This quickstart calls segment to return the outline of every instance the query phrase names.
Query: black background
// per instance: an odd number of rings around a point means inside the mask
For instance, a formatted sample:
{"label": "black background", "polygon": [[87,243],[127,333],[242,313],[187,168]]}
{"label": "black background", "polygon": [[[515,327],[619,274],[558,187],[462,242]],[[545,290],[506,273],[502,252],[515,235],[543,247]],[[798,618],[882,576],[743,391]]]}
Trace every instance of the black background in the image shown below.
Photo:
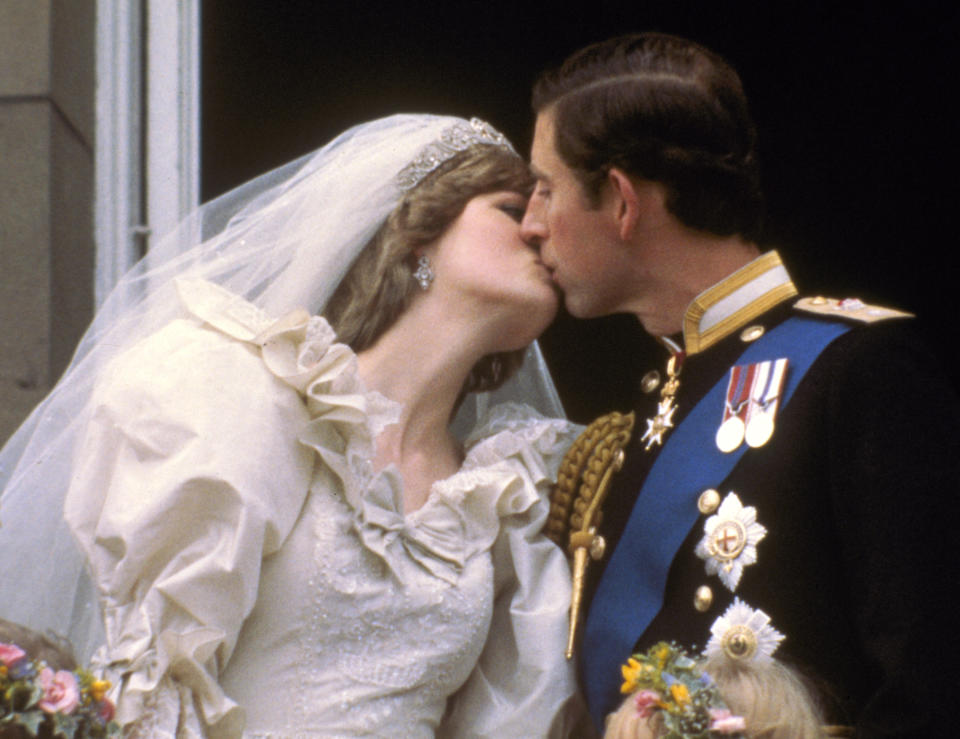
{"label": "black background", "polygon": [[[203,4],[203,196],[205,200],[253,176],[315,148],[352,124],[397,112],[430,112],[484,117],[506,133],[521,151],[528,151],[533,127],[528,94],[535,76],[582,45],[627,31],[660,30],[693,38],[726,56],[741,72],[758,126],[768,212],[766,241],[780,251],[802,293],[851,296],[918,313],[921,327],[956,381],[960,374],[953,364],[958,284],[954,221],[958,156],[956,104],[960,66],[960,13],[957,2],[869,3],[822,2],[745,4],[720,0],[693,2],[589,2],[562,10],[558,4],[506,2],[341,2],[206,0]],[[562,314],[542,342],[570,416],[581,421],[625,403],[638,376],[663,358],[631,316],[578,322]]]}

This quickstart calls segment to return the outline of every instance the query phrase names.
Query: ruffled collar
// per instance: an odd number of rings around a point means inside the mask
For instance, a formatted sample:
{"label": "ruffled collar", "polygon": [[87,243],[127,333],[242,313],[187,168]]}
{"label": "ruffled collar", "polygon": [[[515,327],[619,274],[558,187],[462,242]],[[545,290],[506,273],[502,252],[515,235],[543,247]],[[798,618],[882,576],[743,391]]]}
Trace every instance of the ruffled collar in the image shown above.
{"label": "ruffled collar", "polygon": [[489,549],[497,535],[502,517],[527,511],[541,499],[537,489],[552,480],[557,462],[570,442],[571,425],[562,419],[545,419],[525,405],[507,404],[494,408],[468,437],[465,461],[457,473],[434,484],[424,506],[408,514],[403,512],[402,481],[392,465],[374,474],[372,467],[376,438],[383,428],[399,420],[401,405],[364,386],[357,372],[357,357],[347,345],[338,342],[326,319],[297,310],[278,320],[268,317],[260,309],[218,286],[198,280],[180,280],[177,289],[188,312],[226,335],[258,347],[267,370],[302,395],[311,420],[298,436],[341,481],[346,501],[354,511],[353,527],[366,548],[382,558],[402,583],[410,577],[409,567],[419,567],[448,582],[455,582],[466,561],[475,553]]}

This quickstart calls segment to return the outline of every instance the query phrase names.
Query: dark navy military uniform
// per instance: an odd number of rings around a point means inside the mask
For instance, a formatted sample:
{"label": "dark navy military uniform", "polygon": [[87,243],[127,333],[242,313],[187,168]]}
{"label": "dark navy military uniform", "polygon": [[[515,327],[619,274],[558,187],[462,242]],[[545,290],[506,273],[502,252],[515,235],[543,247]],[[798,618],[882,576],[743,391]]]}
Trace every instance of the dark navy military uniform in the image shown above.
{"label": "dark navy military uniform", "polygon": [[[859,736],[941,736],[946,719],[960,725],[960,715],[952,705],[958,665],[954,596],[958,588],[957,499],[960,488],[960,410],[954,391],[937,370],[933,357],[915,337],[909,318],[865,324],[846,320],[838,309],[833,316],[810,314],[807,320],[850,324],[850,328],[820,351],[785,407],[778,409],[773,436],[764,445],[746,450],[729,473],[709,483],[723,497],[734,491],[745,506],[753,506],[767,533],[757,545],[757,563],[746,565],[734,592],[705,570],[705,561],[695,553],[708,515],[695,511],[693,525],[670,561],[663,598],[651,622],[636,633],[635,650],[643,650],[662,639],[703,647],[710,635],[710,627],[736,597],[770,616],[772,625],[786,636],[776,656],[811,676],[828,696],[832,722],[856,725]],[[724,325],[724,335],[702,351],[693,352],[683,361],[673,423],[663,438],[665,446],[707,391],[725,380],[750,341],[799,314],[791,297],[766,308],[769,299]],[[654,417],[660,397],[656,389],[637,398],[638,431],[605,503],[601,533],[607,541],[607,557],[591,565],[587,589],[587,630],[596,616],[592,601],[632,513],[642,516],[646,499],[639,492],[661,448],[640,440],[644,419]],[[590,705],[595,720],[619,704],[615,689]],[[694,608],[695,596],[705,585],[713,596],[708,607]],[[589,676],[589,641],[580,650],[581,665]],[[722,404],[715,408],[716,429],[724,416]],[[698,465],[696,450],[682,464]],[[646,562],[630,563],[642,572]]]}

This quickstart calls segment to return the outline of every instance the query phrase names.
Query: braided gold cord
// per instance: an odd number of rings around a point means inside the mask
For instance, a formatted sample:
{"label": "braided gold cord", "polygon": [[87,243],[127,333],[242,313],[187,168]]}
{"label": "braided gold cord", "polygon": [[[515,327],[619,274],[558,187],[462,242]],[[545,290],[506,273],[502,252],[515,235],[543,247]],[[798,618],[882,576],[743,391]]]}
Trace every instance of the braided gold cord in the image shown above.
{"label": "braided gold cord", "polygon": [[625,414],[613,412],[594,420],[577,439],[563,460],[558,475],[558,483],[553,493],[551,510],[547,525],[548,536],[561,545],[566,544],[572,559],[572,586],[568,640],[565,654],[568,660],[573,657],[579,624],[587,566],[590,558],[598,559],[603,556],[605,541],[596,532],[602,517],[600,508],[614,473],[622,467],[624,450],[631,436],[635,419],[633,413]]}
{"label": "braided gold cord", "polygon": [[[558,473],[558,480],[551,497],[551,508],[545,530],[548,537],[561,546],[566,546],[568,532],[573,529],[584,529],[584,515],[595,497],[604,474],[613,464],[618,452],[625,447],[631,435],[634,423],[634,413],[624,414],[615,411],[596,419],[581,433],[564,457]],[[597,510],[596,521],[590,521],[589,525],[599,525],[600,516]]]}
{"label": "braided gold cord", "polygon": [[565,539],[569,524],[569,518],[577,486],[583,467],[591,449],[596,445],[598,438],[598,430],[606,417],[604,416],[595,420],[580,434],[565,455],[560,466],[556,485],[551,495],[551,507],[545,529],[546,535],[563,548],[566,544]]}

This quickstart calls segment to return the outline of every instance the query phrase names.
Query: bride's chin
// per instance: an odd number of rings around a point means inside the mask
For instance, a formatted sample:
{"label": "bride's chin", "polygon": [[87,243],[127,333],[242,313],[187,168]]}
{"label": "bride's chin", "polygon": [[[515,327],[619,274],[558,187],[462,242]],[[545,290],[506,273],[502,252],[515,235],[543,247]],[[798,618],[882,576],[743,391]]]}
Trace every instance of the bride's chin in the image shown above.
{"label": "bride's chin", "polygon": [[498,334],[503,344],[497,351],[513,351],[525,348],[538,339],[553,321],[559,308],[559,297],[555,299],[528,303],[523,310],[519,311],[509,323],[505,323],[502,329]]}
{"label": "bride's chin", "polygon": [[543,304],[543,311],[542,315],[543,325],[540,331],[541,334],[555,319],[559,311],[562,299],[561,293],[551,285]]}
{"label": "bride's chin", "polygon": [[558,291],[551,285],[543,294],[542,300],[537,301],[535,306],[531,308],[530,314],[531,321],[538,317],[543,324],[540,333],[550,325],[556,317],[559,310],[562,298]]}

